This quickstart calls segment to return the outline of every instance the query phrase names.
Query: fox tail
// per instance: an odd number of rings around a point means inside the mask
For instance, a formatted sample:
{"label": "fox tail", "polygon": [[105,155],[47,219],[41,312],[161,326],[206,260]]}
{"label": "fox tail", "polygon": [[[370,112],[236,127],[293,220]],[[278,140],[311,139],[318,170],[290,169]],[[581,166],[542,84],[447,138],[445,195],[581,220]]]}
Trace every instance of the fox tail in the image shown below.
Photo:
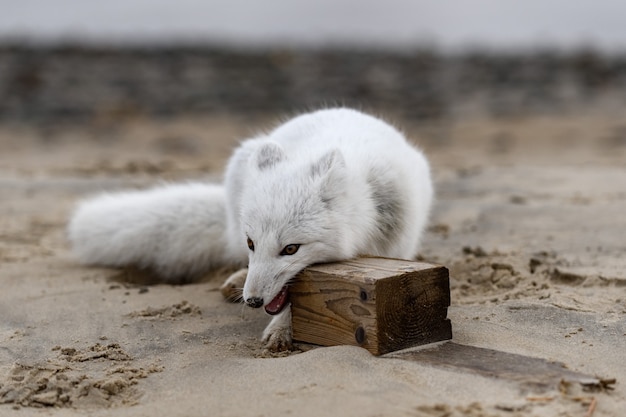
{"label": "fox tail", "polygon": [[71,217],[68,227],[68,234],[73,254],[83,264],[117,267],[133,267],[151,271],[167,282],[178,282],[190,280],[214,268],[245,265],[245,260],[236,258],[229,253],[226,232],[226,194],[224,186],[198,183],[189,183],[176,185],[168,185],[146,190],[102,194],[79,204]]}

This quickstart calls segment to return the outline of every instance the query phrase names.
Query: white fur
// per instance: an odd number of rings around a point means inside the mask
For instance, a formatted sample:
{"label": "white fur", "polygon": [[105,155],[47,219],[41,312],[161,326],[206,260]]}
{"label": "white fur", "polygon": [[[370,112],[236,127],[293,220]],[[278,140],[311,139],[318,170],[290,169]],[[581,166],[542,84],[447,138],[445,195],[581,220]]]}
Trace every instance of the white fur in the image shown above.
{"label": "white fur", "polygon": [[[225,191],[222,186],[195,183],[156,187],[151,190],[105,194],[81,203],[76,209],[68,226],[68,233],[74,254],[82,263],[117,267],[130,266],[154,270],[167,281],[175,282],[199,275],[211,268],[236,264],[226,249],[225,216]],[[245,265],[245,259],[238,262]]]}
{"label": "white fur", "polygon": [[[169,280],[200,273],[221,264],[248,264],[248,273],[243,292],[244,300],[261,299],[266,306],[300,270],[311,264],[346,259],[365,254],[410,259],[416,255],[420,238],[432,203],[433,191],[428,163],[422,153],[408,143],[400,132],[381,120],[350,109],[337,108],[317,111],[294,118],[268,134],[244,141],[231,158],[226,171],[224,186],[193,184],[175,185],[144,191],[105,195],[83,203],[76,212],[69,226],[70,238],[76,255],[83,263],[121,266],[130,264],[153,269]],[[264,336],[272,347],[288,344],[291,336],[288,310],[274,317]],[[294,255],[279,255],[290,244],[301,245]],[[254,241],[254,251],[248,250],[247,237]]]}

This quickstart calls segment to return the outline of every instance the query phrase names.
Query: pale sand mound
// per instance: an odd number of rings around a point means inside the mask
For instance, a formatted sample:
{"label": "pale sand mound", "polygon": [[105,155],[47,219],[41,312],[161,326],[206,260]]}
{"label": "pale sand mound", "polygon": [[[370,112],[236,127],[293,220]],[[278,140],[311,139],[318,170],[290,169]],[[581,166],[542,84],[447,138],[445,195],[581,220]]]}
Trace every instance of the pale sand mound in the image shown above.
{"label": "pale sand mound", "polygon": [[[179,120],[167,123],[137,121],[107,129],[101,127],[44,131],[5,127],[0,130],[0,342],[0,415],[118,416],[133,415],[195,416],[328,415],[476,416],[569,415],[619,416],[626,408],[626,308],[626,169],[626,139],[615,136],[624,131],[621,118],[591,117],[499,121],[472,120],[412,129],[432,160],[438,199],[420,257],[450,267],[452,290],[451,317],[455,343],[562,362],[568,370],[618,381],[591,393],[583,383],[555,383],[549,388],[523,384],[513,378],[493,378],[470,370],[391,357],[377,358],[356,347],[309,348],[278,358],[264,352],[258,338],[268,318],[260,312],[221,300],[219,276],[186,286],[133,284],[120,280],[120,271],[80,267],[70,258],[63,228],[75,201],[94,192],[155,184],[162,180],[217,178],[233,145],[252,130],[247,122],[239,119]],[[163,138],[186,137],[186,147],[163,146]]]}

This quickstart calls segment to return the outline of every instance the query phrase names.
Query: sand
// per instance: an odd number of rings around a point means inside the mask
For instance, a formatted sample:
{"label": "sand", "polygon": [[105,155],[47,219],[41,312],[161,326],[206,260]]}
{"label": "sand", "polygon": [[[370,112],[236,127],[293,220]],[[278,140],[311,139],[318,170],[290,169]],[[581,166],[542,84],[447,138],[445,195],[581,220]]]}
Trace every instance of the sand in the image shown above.
{"label": "sand", "polygon": [[569,370],[617,382],[590,391],[584,384],[560,382],[532,388],[512,378],[486,376],[470,370],[395,357],[374,357],[361,348],[345,346],[323,348],[301,345],[296,352],[278,355],[265,352],[258,338],[269,318],[258,311],[224,301],[218,289],[225,274],[216,273],[195,284],[172,286],[135,279],[123,271],[79,266],[71,257],[63,230],[76,200],[101,191],[143,187],[167,181],[197,179],[216,181],[236,141],[267,125],[266,121],[226,115],[165,121],[138,119],[81,126],[0,126],[0,415],[111,416],[318,416],[323,415],[362,416],[620,416],[626,409],[626,139],[626,123],[617,111],[494,120],[476,117],[423,125],[401,122],[410,136],[424,148],[432,162],[438,198],[419,258],[450,268],[453,301],[448,313],[453,325],[454,343],[564,363]]}

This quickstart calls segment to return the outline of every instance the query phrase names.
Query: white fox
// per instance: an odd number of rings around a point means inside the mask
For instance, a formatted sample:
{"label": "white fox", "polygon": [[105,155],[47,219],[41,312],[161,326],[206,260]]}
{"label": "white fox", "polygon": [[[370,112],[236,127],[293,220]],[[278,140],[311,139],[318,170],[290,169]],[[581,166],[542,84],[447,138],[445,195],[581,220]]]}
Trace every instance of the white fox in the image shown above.
{"label": "white fox", "polygon": [[289,348],[291,341],[291,315],[288,294],[288,284],[299,271],[311,264],[349,259],[363,254],[408,259],[415,257],[433,199],[433,189],[428,162],[421,152],[409,144],[398,130],[381,120],[351,109],[335,107],[301,115],[283,124],[268,134],[244,141],[234,153],[228,164],[223,185],[193,183],[164,186],[145,191],[124,192],[96,197],[79,205],[69,224],[69,235],[75,255],[83,263],[110,266],[134,266],[153,271],[169,282],[179,282],[220,266],[248,267],[230,276],[226,285],[243,286],[243,302],[254,308],[265,307],[266,312],[275,316],[264,332],[263,339],[268,348],[275,350]]}

